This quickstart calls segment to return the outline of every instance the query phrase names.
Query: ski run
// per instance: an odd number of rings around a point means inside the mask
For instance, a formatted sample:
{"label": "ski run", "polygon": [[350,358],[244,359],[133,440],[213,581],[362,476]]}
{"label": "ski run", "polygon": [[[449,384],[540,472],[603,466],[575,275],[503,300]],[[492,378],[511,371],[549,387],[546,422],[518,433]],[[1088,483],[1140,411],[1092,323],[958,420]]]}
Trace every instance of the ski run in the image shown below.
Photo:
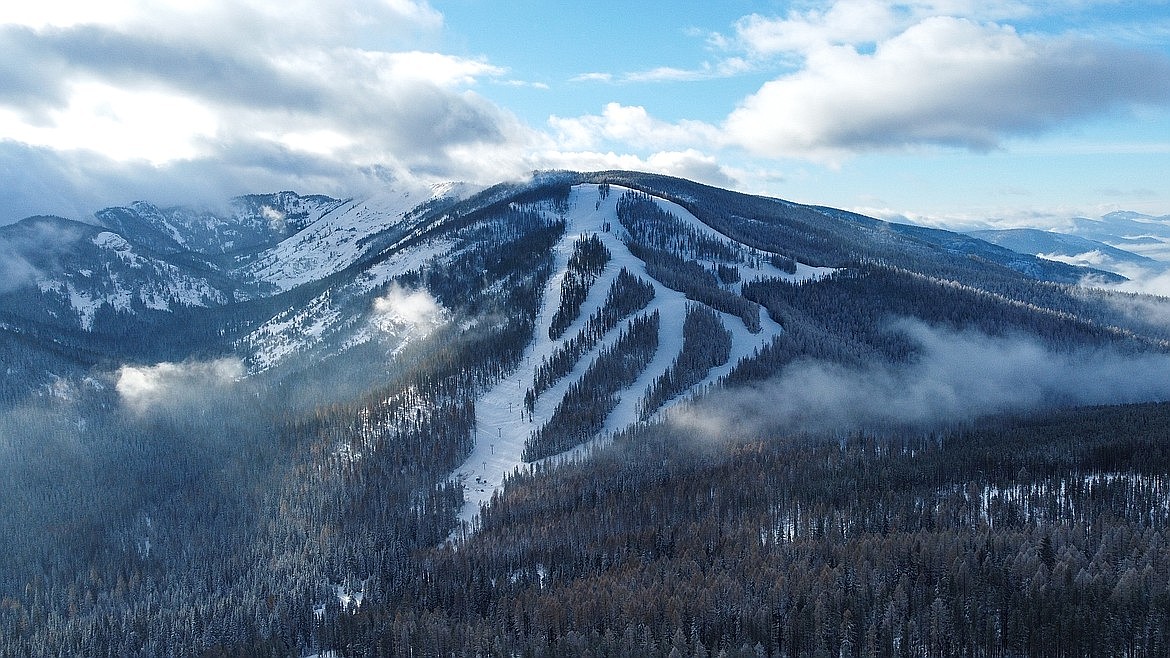
{"label": "ski run", "polygon": [[[611,284],[623,267],[654,287],[654,300],[630,318],[660,312],[659,345],[652,360],[633,384],[622,390],[618,406],[608,415],[603,430],[590,442],[541,461],[554,462],[583,454],[639,420],[638,404],[649,385],[669,369],[683,346],[683,321],[688,301],[683,293],[665,287],[647,274],[645,263],[632,254],[623,241],[624,230],[618,220],[617,205],[626,188],[614,186],[604,195],[598,185],[575,185],[569,197],[565,232],[555,248],[554,272],[545,289],[534,335],[519,367],[476,400],[475,448],[454,476],[464,485],[465,501],[460,517],[466,529],[474,530],[480,509],[502,488],[505,477],[530,465],[521,458],[527,439],[547,421],[571,384],[581,378],[600,351],[615,341],[627,322],[620,322],[577,362],[572,372],[538,397],[531,416],[524,407],[524,394],[533,384],[534,369],[563,343],[571,339],[593,313],[601,307]],[[594,283],[576,319],[558,340],[549,340],[549,326],[560,302],[561,285],[576,239],[591,235],[599,236],[612,257]],[[733,334],[732,350],[727,363],[711,369],[705,379],[663,407],[704,389],[729,372],[736,363],[766,345],[783,329],[761,309],[761,332],[752,334],[738,317],[719,312],[723,325]],[[733,243],[746,254],[760,257],[740,265],[742,282],[766,277],[802,280],[823,276],[832,270],[799,264],[795,274],[789,274],[769,264],[767,255],[743,244]],[[732,242],[674,203],[655,197],[658,207],[676,216],[704,235]]]}

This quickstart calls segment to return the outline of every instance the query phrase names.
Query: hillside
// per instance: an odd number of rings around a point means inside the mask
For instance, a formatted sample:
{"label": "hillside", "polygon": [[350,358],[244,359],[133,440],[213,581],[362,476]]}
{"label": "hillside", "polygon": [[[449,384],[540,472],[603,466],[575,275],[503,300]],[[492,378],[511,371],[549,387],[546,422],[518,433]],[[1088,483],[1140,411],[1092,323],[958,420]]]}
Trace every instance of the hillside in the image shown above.
{"label": "hillside", "polygon": [[[942,652],[1029,651],[1029,636],[1016,628],[1039,595],[1022,596],[1006,574],[1045,536],[1044,580],[1075,567],[1093,575],[1092,597],[1124,580],[1085,552],[1129,549],[1133,536],[1164,529],[1165,509],[1110,518],[1081,499],[1045,516],[1024,512],[1026,496],[1054,497],[1058,487],[1130,482],[1134,496],[1156,497],[1162,441],[1126,414],[1161,419],[1162,406],[1112,407],[1170,400],[1170,334],[1153,313],[1165,300],[1078,287],[1082,280],[1119,281],[1116,275],[1030,256],[967,236],[633,172],[554,173],[483,189],[453,184],[346,200],[287,192],[236,198],[223,213],[140,203],[101,211],[88,223],[41,216],[1,229],[0,356],[6,369],[0,417],[0,471],[14,500],[1,517],[0,654],[208,655],[321,653],[407,655],[413,650],[568,655],[607,645],[618,655],[725,650],[893,654],[946,641],[927,622],[967,629]],[[971,567],[985,585],[927,595],[933,585],[893,574],[923,540],[935,551],[917,564],[940,583],[943,556],[985,541],[998,547],[995,562]],[[796,579],[796,564],[820,568],[876,560],[883,584],[854,601],[818,602],[816,589],[849,574],[825,571],[784,597],[744,583]],[[1142,648],[1165,647],[1154,577],[1132,584],[1136,604],[1110,608],[1111,622],[1151,628]],[[1066,445],[1046,434],[1046,418],[1064,414],[1127,430],[1112,443],[1091,433]],[[1073,655],[1115,647],[1122,630],[1069,644]],[[1049,442],[980,471],[1021,435]],[[989,596],[1004,596],[997,613],[962,615],[963,607]],[[1152,451],[1150,462],[1111,458],[1121,445]],[[933,500],[966,507],[949,517],[923,515]],[[727,602],[705,608],[681,603],[700,594]],[[1165,569],[1151,556],[1133,568]],[[1046,616],[1073,604],[1058,596]]]}

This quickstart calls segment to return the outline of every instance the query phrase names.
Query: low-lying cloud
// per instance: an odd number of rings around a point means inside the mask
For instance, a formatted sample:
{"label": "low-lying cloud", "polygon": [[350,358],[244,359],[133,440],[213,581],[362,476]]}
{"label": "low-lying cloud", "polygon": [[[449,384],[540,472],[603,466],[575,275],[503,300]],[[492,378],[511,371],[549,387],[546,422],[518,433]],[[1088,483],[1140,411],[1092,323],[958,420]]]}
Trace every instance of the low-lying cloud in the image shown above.
{"label": "low-lying cloud", "polygon": [[223,399],[244,376],[245,370],[241,360],[234,358],[224,358],[205,362],[161,363],[148,366],[123,366],[117,371],[115,388],[122,403],[133,412],[142,414],[155,410],[169,410],[186,405],[201,406],[214,399]]}
{"label": "low-lying cloud", "polygon": [[445,309],[424,289],[413,290],[404,288],[395,284],[382,296],[375,299],[373,305],[373,321],[381,330],[395,332],[405,329],[420,333],[424,336],[444,322],[447,316]]}
{"label": "low-lying cloud", "polygon": [[678,425],[708,436],[748,437],[762,433],[832,433],[937,428],[965,423],[991,414],[1029,411],[1066,406],[1141,402],[1170,399],[1170,355],[1125,355],[1109,349],[1054,352],[1029,337],[996,337],[975,333],[956,333],[907,322],[896,327],[920,345],[920,355],[910,364],[853,368],[817,361],[798,361],[788,366],[779,377],[755,386],[726,391],[694,407],[677,411],[670,419]]}
{"label": "low-lying cloud", "polygon": [[76,224],[71,225],[50,220],[46,221],[35,220],[17,226],[9,227],[0,232],[0,295],[25,286],[35,285],[38,279],[60,273],[62,258],[71,251],[81,235]]}

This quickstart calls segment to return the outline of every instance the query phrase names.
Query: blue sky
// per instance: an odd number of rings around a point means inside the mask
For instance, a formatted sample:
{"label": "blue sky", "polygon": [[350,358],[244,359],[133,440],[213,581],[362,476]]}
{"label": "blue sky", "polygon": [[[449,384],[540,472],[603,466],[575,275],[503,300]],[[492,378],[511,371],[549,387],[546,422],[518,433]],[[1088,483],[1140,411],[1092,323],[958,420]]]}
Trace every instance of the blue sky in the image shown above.
{"label": "blue sky", "polygon": [[0,163],[5,194],[0,223],[43,212],[82,218],[99,207],[145,198],[162,203],[216,203],[233,194],[284,189],[348,196],[366,194],[394,181],[469,180],[484,184],[545,168],[656,170],[736,189],[934,225],[1059,227],[1070,218],[1124,210],[1170,215],[1170,2],[963,0],[840,0],[785,2],[559,2],[476,0],[204,1],[152,0],[43,0],[0,7]]}

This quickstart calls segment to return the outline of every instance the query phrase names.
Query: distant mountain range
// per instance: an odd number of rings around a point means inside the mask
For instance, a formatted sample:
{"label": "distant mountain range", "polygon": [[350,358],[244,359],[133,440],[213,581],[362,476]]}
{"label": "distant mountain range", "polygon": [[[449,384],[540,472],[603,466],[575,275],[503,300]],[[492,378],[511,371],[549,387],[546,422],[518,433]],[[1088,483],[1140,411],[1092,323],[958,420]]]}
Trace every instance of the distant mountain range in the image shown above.
{"label": "distant mountain range", "polygon": [[1128,277],[1140,273],[1163,273],[1170,267],[1170,216],[1156,217],[1130,212],[1114,212],[1097,219],[1075,218],[1070,229],[1061,232],[1030,229],[981,230],[967,232],[972,236],[1019,252],[1068,263],[1102,269]]}
{"label": "distant mountain range", "polygon": [[[743,195],[673,179],[625,172],[547,175],[525,185],[508,184],[481,190],[451,183],[430,189],[393,189],[371,198],[346,200],[288,192],[244,196],[232,200],[226,214],[187,208],[160,208],[145,201],[103,210],[85,222],[42,215],[0,229],[0,251],[6,258],[0,274],[0,323],[10,350],[19,344],[48,351],[46,367],[10,367],[9,390],[28,390],[104,362],[179,360],[205,354],[235,353],[255,367],[267,367],[312,344],[326,354],[365,341],[353,333],[375,292],[455,248],[449,237],[503,208],[522,205],[528,196],[587,182],[609,180],[680,204],[678,212],[691,212],[707,230],[738,246],[734,264],[750,253],[815,267],[846,268],[871,261],[936,277],[965,279],[1002,278],[1024,284],[1029,280],[1072,284],[1087,275],[1119,281],[1113,274],[1058,263],[1026,254],[1058,252],[1037,242],[1026,249],[1012,233],[980,234],[982,240],[950,232],[889,223],[842,211]],[[337,310],[342,298],[356,306],[344,313]],[[27,363],[26,355],[13,354],[8,363]],[[1132,225],[1146,225],[1137,217],[1125,219]],[[761,269],[753,277],[771,276]]]}

